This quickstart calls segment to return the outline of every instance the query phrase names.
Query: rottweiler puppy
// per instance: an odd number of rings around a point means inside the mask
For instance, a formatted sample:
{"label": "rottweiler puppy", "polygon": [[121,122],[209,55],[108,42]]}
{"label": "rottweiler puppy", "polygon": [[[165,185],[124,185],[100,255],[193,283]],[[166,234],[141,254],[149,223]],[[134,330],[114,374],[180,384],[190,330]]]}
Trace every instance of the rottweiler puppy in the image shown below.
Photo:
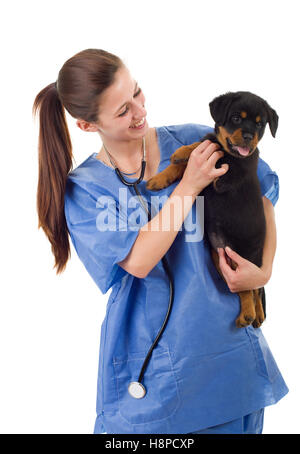
{"label": "rottweiler puppy", "polygon": [[[259,181],[257,175],[257,169],[259,153],[257,146],[264,134],[267,123],[274,138],[278,127],[278,115],[263,98],[246,91],[226,93],[213,99],[209,105],[211,115],[215,122],[214,133],[209,133],[198,142],[178,148],[171,157],[171,164],[164,170],[149,180],[146,186],[149,190],[156,191],[166,187],[183,176],[191,152],[202,142],[208,139],[212,142],[218,143],[225,155],[216,162],[216,168],[220,168],[223,163],[227,163],[229,168],[223,176],[217,178],[198,195],[204,195],[204,230],[210,244],[211,254],[214,264],[222,278],[226,283],[219,266],[219,259],[217,248],[224,248],[228,246],[244,258],[261,268],[266,229],[266,225]],[[239,292],[241,310],[236,322],[236,327],[245,327],[251,324],[256,328],[260,327],[265,318],[265,293],[263,288]],[[226,255],[226,258],[232,269],[236,270],[237,264]]]}

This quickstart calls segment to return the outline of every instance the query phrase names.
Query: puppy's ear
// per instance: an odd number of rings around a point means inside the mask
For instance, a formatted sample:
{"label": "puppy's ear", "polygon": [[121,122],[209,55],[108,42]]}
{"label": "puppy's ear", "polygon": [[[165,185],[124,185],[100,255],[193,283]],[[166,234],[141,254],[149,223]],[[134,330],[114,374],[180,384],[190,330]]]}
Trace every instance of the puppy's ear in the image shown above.
{"label": "puppy's ear", "polygon": [[221,125],[225,123],[230,106],[235,98],[236,98],[235,93],[229,92],[226,93],[215,98],[209,103],[210,113],[216,124]]}
{"label": "puppy's ear", "polygon": [[270,107],[268,103],[264,100],[264,105],[267,115],[269,125],[272,136],[275,137],[276,132],[278,127],[278,122],[279,118],[275,110]]}

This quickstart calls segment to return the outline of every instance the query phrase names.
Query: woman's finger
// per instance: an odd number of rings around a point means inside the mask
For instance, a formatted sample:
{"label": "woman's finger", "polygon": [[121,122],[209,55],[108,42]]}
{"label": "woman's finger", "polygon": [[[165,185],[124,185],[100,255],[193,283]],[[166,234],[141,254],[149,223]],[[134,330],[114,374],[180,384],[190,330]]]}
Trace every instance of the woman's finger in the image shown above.
{"label": "woman's finger", "polygon": [[218,248],[219,258],[219,265],[225,278],[227,278],[228,269],[230,268],[226,260],[225,255],[223,248]]}
{"label": "woman's finger", "polygon": [[200,154],[204,151],[206,150],[209,145],[213,144],[210,140],[206,139],[203,143],[202,141],[196,148],[195,147],[191,154],[196,155]]}
{"label": "woman's finger", "polygon": [[229,168],[229,165],[227,163],[223,163],[225,164],[222,164],[220,168],[216,169],[216,176],[221,176],[227,172]]}
{"label": "woman's finger", "polygon": [[238,264],[243,262],[245,259],[236,252],[231,249],[227,246],[225,248],[227,254],[232,260]]}
{"label": "woman's finger", "polygon": [[209,156],[208,161],[208,162],[215,166],[216,162],[221,158],[224,156],[224,152],[221,150],[216,150]]}
{"label": "woman's finger", "polygon": [[211,144],[207,146],[205,150],[200,154],[201,158],[203,158],[203,160],[208,160],[215,151],[220,148],[219,144],[211,143]]}

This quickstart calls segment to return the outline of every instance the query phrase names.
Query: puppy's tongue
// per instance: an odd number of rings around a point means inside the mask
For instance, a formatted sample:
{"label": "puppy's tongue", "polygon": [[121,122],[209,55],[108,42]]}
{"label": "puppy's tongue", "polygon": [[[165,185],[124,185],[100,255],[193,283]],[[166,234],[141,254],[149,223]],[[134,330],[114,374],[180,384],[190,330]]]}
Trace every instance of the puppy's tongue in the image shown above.
{"label": "puppy's tongue", "polygon": [[237,150],[241,155],[246,156],[249,154],[250,149],[248,148],[244,148],[237,146],[232,147]]}

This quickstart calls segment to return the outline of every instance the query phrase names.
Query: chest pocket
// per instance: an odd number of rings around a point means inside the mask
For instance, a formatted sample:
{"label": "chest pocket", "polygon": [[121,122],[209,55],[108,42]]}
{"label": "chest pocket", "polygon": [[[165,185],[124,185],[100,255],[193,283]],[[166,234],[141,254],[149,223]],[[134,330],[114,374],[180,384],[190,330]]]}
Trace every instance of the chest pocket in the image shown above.
{"label": "chest pocket", "polygon": [[162,420],[172,415],[176,410],[179,404],[179,396],[169,350],[161,350],[153,351],[142,382],[146,389],[146,395],[140,399],[136,399],[131,396],[128,391],[128,387],[131,381],[137,381],[143,363],[146,356],[147,352],[134,353],[129,356],[121,358],[114,358],[113,364],[117,387],[119,408],[120,413],[125,420],[132,424],[142,424]]}

